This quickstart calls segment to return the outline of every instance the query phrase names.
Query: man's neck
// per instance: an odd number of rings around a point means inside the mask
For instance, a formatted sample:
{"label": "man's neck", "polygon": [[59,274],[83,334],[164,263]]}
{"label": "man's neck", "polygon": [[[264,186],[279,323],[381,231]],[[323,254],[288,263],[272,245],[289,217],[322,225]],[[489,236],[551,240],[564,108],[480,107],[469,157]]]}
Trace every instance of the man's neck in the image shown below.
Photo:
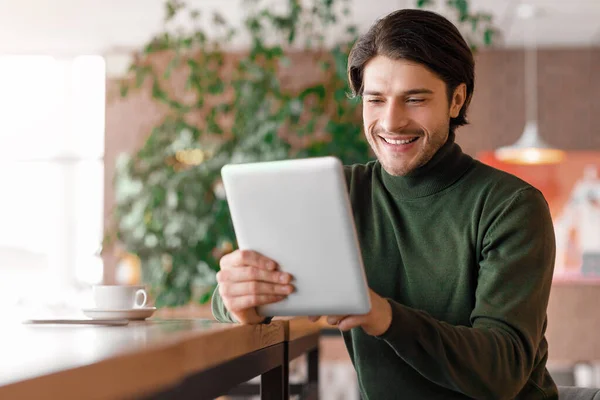
{"label": "man's neck", "polygon": [[454,135],[451,133],[447,141],[436,153],[431,160],[421,167],[417,168],[404,176],[394,176],[390,174],[381,167],[381,172],[382,180],[386,188],[395,198],[402,199],[418,198],[428,196],[443,190],[460,178],[473,163],[473,159],[469,156],[463,153],[459,145],[454,142]]}

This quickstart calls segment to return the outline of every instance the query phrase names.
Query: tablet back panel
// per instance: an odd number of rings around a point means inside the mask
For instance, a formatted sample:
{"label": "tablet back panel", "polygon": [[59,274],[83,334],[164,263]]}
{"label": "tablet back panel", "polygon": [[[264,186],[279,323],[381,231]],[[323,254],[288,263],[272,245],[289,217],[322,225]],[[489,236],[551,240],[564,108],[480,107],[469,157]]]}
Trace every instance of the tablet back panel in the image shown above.
{"label": "tablet back panel", "polygon": [[280,269],[293,275],[296,291],[281,302],[258,308],[264,316],[289,315],[338,315],[367,313],[370,309],[368,290],[342,165],[339,160],[333,157],[316,158],[245,164],[229,164],[222,169],[222,176],[239,247],[257,251],[279,263]]}

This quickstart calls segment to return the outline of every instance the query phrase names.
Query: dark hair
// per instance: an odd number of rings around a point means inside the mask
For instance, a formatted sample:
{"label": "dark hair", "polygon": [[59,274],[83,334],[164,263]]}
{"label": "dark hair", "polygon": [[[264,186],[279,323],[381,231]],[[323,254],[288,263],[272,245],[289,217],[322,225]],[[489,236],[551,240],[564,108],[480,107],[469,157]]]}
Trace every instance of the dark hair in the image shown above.
{"label": "dark hair", "polygon": [[382,55],[395,60],[404,59],[422,64],[439,76],[446,84],[447,94],[450,102],[457,86],[462,83],[466,83],[466,97],[465,102],[458,116],[450,120],[450,130],[452,134],[456,127],[467,124],[466,114],[474,89],[474,60],[472,52],[456,27],[448,20],[442,16],[430,11],[410,9],[403,9],[391,13],[376,22],[367,33],[360,37],[354,45],[349,55],[348,66],[348,77],[353,96],[362,96],[363,90],[363,72],[366,64],[377,55]]}

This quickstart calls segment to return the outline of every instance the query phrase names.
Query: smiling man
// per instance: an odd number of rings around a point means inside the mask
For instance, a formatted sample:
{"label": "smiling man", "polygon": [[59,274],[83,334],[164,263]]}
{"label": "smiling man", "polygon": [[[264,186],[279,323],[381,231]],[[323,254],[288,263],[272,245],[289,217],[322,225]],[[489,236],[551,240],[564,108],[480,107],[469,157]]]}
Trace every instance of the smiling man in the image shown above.
{"label": "smiling man", "polygon": [[[554,265],[555,247],[553,227],[546,201],[538,190],[515,177],[484,165],[463,153],[454,140],[456,127],[466,124],[466,114],[474,89],[474,59],[468,46],[452,23],[435,13],[415,10],[399,10],[380,20],[356,43],[350,54],[348,72],[352,91],[363,100],[364,132],[378,160],[346,168],[347,181],[371,295],[372,311],[364,316],[327,316],[327,321],[341,329],[355,367],[363,399],[558,399],[557,389],[547,371],[546,311]],[[223,257],[218,277],[219,287],[213,298],[213,311],[218,320],[260,324],[265,320],[256,313],[256,306],[278,301],[293,291],[289,276],[278,270],[274,262],[253,251],[237,251]]]}

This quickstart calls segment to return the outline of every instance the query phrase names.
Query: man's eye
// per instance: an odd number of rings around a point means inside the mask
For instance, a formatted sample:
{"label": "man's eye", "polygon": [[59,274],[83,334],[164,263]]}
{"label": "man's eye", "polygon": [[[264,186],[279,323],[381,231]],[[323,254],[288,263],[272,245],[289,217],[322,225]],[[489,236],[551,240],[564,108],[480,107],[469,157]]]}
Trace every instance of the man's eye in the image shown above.
{"label": "man's eye", "polygon": [[371,103],[381,103],[384,101],[380,99],[369,99],[368,102]]}
{"label": "man's eye", "polygon": [[426,100],[425,99],[413,98],[409,98],[408,100],[407,98],[407,103],[418,104],[418,103],[422,103]]}

